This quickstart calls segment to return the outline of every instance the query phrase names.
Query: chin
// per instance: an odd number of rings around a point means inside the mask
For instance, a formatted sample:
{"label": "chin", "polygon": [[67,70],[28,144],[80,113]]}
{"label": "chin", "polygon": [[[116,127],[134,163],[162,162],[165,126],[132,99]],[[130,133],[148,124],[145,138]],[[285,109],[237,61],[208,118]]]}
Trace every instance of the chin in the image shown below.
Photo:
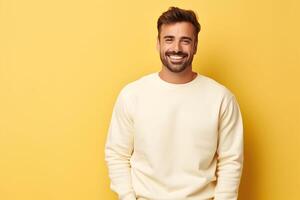
{"label": "chin", "polygon": [[187,67],[182,66],[178,67],[174,67],[169,65],[170,66],[166,68],[170,69],[168,70],[174,72],[175,73],[179,73],[185,70]]}

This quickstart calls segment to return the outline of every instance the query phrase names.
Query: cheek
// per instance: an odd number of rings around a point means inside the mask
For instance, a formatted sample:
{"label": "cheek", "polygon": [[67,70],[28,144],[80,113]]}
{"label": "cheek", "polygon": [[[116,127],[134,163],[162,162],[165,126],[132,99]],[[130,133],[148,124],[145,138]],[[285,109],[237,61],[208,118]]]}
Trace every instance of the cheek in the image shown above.
{"label": "cheek", "polygon": [[195,54],[194,53],[194,47],[190,46],[188,46],[183,50],[186,52],[191,55]]}
{"label": "cheek", "polygon": [[170,50],[166,47],[164,47],[160,49],[162,50],[160,51],[163,55],[164,54]]}
{"label": "cheek", "polygon": [[172,47],[172,45],[170,44],[163,44],[161,47],[161,48],[163,51],[167,51],[171,49]]}

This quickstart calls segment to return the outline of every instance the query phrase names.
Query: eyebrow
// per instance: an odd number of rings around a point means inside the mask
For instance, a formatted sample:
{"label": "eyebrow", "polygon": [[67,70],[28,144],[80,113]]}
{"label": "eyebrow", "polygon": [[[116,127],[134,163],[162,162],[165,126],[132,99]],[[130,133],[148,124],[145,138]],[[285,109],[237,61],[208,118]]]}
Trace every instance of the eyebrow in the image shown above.
{"label": "eyebrow", "polygon": [[171,38],[172,38],[173,40],[174,36],[167,35],[163,37],[164,39]]}

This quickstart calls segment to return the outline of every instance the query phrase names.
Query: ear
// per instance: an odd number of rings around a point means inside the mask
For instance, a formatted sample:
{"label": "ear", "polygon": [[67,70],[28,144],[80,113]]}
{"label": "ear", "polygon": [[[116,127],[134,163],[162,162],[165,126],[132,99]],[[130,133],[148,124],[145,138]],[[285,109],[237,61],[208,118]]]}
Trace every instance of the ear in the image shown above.
{"label": "ear", "polygon": [[194,56],[197,52],[198,40],[197,42],[196,40],[194,47]]}
{"label": "ear", "polygon": [[159,37],[157,37],[156,48],[156,49],[159,53],[160,49],[160,44]]}

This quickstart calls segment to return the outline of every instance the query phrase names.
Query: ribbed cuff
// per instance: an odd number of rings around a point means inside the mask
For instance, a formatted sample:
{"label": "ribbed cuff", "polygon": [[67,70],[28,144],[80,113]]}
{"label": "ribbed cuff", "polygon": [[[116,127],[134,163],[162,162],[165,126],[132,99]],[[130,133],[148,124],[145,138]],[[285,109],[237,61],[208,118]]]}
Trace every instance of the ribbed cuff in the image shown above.
{"label": "ribbed cuff", "polygon": [[121,197],[120,196],[120,200],[136,200],[136,197],[134,192],[130,192],[132,193],[127,193],[127,194]]}

